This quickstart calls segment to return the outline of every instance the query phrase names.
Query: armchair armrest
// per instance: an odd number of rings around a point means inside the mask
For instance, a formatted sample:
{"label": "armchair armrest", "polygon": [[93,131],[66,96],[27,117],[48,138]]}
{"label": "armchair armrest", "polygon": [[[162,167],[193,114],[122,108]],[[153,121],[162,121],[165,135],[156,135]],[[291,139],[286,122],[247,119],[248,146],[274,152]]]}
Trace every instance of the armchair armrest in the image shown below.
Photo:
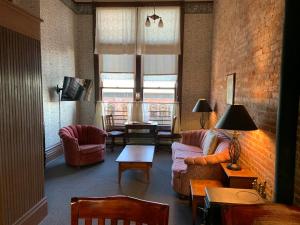
{"label": "armchair armrest", "polygon": [[206,133],[206,130],[202,129],[201,130],[197,130],[185,131],[180,133],[182,137],[181,142],[183,144],[191,145],[196,146],[201,146],[201,144]]}
{"label": "armchair armrest", "polygon": [[79,153],[79,148],[78,139],[70,136],[65,135],[61,137],[64,149],[64,151],[78,151]]}
{"label": "armchair armrest", "polygon": [[88,130],[88,134],[89,142],[92,144],[105,144],[106,140],[106,139],[108,135],[106,132],[106,131],[103,130],[93,126],[89,126]]}

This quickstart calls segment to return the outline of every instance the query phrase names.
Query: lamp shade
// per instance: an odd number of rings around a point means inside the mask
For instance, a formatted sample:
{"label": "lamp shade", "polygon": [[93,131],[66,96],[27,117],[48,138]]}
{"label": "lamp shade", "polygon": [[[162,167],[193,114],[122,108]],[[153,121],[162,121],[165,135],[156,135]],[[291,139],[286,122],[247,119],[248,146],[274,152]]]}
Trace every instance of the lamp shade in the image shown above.
{"label": "lamp shade", "polygon": [[215,127],[219,129],[234,130],[248,131],[252,130],[256,130],[258,129],[254,122],[250,116],[246,109],[243,105],[229,105],[222,117],[217,123]]}
{"label": "lamp shade", "polygon": [[193,112],[211,112],[212,110],[206,99],[199,99],[195,105],[192,111]]}

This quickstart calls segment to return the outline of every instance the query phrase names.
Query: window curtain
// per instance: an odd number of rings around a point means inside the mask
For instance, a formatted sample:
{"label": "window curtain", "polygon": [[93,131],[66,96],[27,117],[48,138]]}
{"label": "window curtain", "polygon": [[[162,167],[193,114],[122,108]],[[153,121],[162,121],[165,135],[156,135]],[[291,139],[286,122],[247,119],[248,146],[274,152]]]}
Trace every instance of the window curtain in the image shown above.
{"label": "window curtain", "polygon": [[178,56],[176,55],[143,55],[142,60],[142,69],[143,74],[150,75],[166,75],[177,74],[178,72]]}
{"label": "window curtain", "polygon": [[100,7],[96,9],[96,11],[95,54],[136,54],[140,55],[145,54],[169,54],[178,55],[181,53],[180,42],[180,7],[162,6],[160,7],[155,7],[156,14],[163,18],[164,25],[162,28],[158,27],[158,19],[154,24],[151,19],[151,26],[146,28],[145,24],[146,18],[154,13],[154,7],[139,7],[138,9],[134,7]]}
{"label": "window curtain", "polygon": [[96,8],[96,19],[95,42],[95,54],[135,54],[136,52],[136,14],[137,9],[133,7],[124,7],[120,8],[116,7],[105,7],[101,8]]}
{"label": "window curtain", "polygon": [[150,19],[151,23],[151,27],[146,27],[145,23],[147,16],[152,15],[154,11],[154,7],[142,7],[138,8],[138,33],[137,44],[138,42],[137,50],[137,54],[173,54],[178,55],[181,53],[180,42],[180,7],[170,6],[160,7],[155,7],[155,13],[161,17],[163,21],[164,25],[161,29],[158,26],[158,19],[155,23]]}
{"label": "window curtain", "polygon": [[98,101],[96,104],[95,122],[95,126],[101,129],[105,129],[105,126],[103,122],[104,110],[103,105],[101,101]]}
{"label": "window curtain", "polygon": [[173,116],[176,116],[177,120],[176,118],[176,121],[174,129],[174,133],[180,133],[181,129],[180,113],[180,110],[179,103],[177,102],[173,104],[173,108],[172,113]]}

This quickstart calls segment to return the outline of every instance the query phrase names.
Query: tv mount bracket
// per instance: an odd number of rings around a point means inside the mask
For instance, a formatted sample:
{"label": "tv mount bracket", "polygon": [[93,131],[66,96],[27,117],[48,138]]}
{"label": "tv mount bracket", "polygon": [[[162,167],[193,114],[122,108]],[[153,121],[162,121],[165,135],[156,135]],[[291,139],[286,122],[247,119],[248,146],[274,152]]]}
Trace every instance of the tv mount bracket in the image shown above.
{"label": "tv mount bracket", "polygon": [[60,88],[57,84],[56,89],[57,94],[61,93],[60,92],[61,90],[62,92],[63,88]]}

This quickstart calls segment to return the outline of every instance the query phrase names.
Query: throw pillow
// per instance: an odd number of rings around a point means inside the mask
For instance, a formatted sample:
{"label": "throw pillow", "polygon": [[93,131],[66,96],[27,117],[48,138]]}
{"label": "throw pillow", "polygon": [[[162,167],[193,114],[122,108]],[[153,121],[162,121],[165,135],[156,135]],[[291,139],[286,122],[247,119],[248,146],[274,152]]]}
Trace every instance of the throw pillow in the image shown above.
{"label": "throw pillow", "polygon": [[214,153],[217,146],[217,140],[218,142],[217,136],[213,131],[209,130],[208,132],[207,130],[207,133],[203,143],[203,154],[205,155],[209,155]]}

